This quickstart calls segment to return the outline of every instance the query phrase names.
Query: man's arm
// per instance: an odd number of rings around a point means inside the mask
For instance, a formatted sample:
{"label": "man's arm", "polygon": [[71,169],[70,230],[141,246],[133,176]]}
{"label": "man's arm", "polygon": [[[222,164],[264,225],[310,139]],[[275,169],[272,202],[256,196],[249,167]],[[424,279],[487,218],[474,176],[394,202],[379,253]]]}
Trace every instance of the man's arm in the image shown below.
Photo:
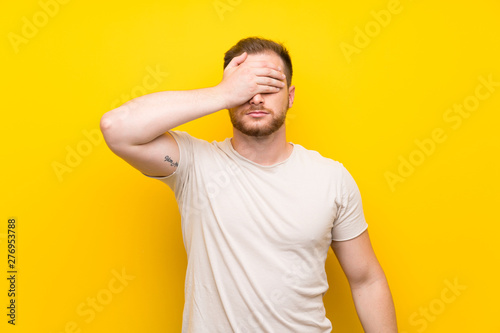
{"label": "man's arm", "polygon": [[153,176],[167,176],[176,170],[179,159],[179,151],[177,143],[167,131],[180,125],[220,110],[244,104],[257,94],[264,93],[275,93],[285,86],[285,77],[281,69],[271,63],[263,62],[251,62],[245,61],[248,54],[244,53],[231,61],[225,69],[222,81],[215,87],[186,91],[167,91],[154,93],[136,98],[115,109],[108,112],[101,118],[100,127],[106,142],[111,150],[141,172]]}
{"label": "man's arm", "polygon": [[345,241],[333,241],[331,246],[349,282],[354,302],[358,316],[366,333],[397,333],[397,328],[395,310],[390,290],[384,273],[374,253],[369,237],[368,232],[364,231],[361,235],[353,239]]}

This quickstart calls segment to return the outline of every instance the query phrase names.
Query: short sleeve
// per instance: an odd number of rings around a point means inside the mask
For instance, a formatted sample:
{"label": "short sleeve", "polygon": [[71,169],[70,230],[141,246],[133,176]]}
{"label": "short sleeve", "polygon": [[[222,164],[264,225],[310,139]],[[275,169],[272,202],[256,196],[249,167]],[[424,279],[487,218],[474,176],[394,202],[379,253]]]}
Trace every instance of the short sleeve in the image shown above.
{"label": "short sleeve", "polygon": [[344,166],[340,164],[341,171],[340,192],[340,198],[338,206],[337,216],[333,224],[332,233],[332,241],[342,241],[351,239],[356,237],[366,230],[368,226],[365,219],[360,192],[358,187],[353,177]]}
{"label": "short sleeve", "polygon": [[178,145],[179,149],[179,160],[177,169],[171,174],[167,176],[162,177],[156,176],[150,176],[142,173],[147,177],[160,180],[166,184],[176,193],[180,191],[182,187],[182,181],[189,173],[189,171],[193,163],[193,142],[194,138],[186,132],[180,131],[173,131],[168,131],[176,141]]}

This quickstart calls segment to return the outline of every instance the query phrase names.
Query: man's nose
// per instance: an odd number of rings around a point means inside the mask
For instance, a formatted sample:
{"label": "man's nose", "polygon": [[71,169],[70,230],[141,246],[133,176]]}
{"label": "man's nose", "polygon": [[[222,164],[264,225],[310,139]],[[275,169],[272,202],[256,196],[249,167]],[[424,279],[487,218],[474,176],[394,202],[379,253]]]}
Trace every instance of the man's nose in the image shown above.
{"label": "man's nose", "polygon": [[262,104],[264,103],[264,99],[262,95],[260,94],[258,94],[253,96],[249,103],[252,105],[257,105]]}

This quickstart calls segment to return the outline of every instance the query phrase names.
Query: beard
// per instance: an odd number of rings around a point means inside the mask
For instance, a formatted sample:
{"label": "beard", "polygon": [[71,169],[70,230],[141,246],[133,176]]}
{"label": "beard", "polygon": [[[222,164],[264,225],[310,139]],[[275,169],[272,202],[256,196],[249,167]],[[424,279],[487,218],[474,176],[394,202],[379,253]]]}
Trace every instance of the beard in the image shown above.
{"label": "beard", "polygon": [[[277,131],[284,124],[288,108],[284,108],[281,112],[276,113],[269,109],[261,107],[252,107],[249,109],[238,113],[234,110],[229,110],[230,119],[234,127],[245,135],[256,137],[260,137],[267,136]],[[246,116],[246,113],[255,110],[261,110],[269,113],[268,115],[258,118],[253,118],[249,116]]]}

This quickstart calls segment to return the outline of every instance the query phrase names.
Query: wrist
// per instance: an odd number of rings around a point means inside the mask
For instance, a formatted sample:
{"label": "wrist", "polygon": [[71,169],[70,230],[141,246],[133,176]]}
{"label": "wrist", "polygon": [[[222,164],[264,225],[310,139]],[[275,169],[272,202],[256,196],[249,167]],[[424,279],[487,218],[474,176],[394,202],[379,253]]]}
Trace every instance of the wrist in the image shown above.
{"label": "wrist", "polygon": [[216,85],[216,86],[209,88],[211,97],[215,101],[217,106],[218,106],[219,110],[228,109],[232,107],[228,97],[229,97],[224,88],[221,84]]}

